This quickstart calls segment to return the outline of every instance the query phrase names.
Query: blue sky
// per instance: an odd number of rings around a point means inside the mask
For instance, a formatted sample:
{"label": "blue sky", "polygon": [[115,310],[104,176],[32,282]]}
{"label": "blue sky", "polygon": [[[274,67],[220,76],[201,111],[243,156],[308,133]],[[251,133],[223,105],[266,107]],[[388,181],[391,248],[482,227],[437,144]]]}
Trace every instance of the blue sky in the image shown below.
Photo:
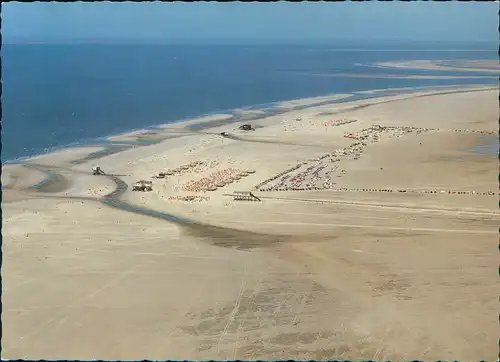
{"label": "blue sky", "polygon": [[51,2],[45,3],[3,3],[2,8],[2,33],[4,42],[15,42],[21,40],[48,42],[87,39],[106,41],[118,40],[138,40],[171,41],[175,39],[232,39],[238,41],[280,39],[286,41],[316,40],[321,41],[372,39],[376,40],[431,41],[498,42],[498,3],[472,2],[468,3],[448,2],[441,3],[416,1],[411,3],[395,2],[386,3],[374,2],[314,3],[310,2],[294,3],[285,2],[271,3],[203,3],[174,3],[148,2],[140,3],[84,2],[66,3]]}

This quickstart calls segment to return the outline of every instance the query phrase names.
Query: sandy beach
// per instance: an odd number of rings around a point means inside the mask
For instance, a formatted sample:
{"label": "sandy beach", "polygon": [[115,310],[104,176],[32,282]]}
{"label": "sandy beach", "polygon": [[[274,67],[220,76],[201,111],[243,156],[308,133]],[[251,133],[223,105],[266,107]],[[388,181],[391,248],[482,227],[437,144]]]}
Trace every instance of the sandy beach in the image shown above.
{"label": "sandy beach", "polygon": [[[350,101],[345,94],[281,102],[279,114],[241,109],[250,118],[228,123],[229,113],[210,116],[108,138],[117,152],[99,155],[108,146],[96,145],[42,156],[3,168],[3,359],[188,359],[197,360],[255,359],[492,360],[498,358],[498,221],[498,155],[475,153],[474,148],[498,138],[498,87],[473,86],[415,90],[401,89],[394,95]],[[152,192],[132,191],[132,185],[140,180],[152,181]],[[107,174],[93,177],[92,167],[98,164]],[[244,124],[252,124],[252,130],[239,129]]]}

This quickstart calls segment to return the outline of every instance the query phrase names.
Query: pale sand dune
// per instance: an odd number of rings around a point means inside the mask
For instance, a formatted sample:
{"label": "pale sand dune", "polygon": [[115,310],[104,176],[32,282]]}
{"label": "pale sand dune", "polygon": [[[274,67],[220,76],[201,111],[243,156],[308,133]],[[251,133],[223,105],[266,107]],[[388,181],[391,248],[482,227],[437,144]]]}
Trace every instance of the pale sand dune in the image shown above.
{"label": "pale sand dune", "polygon": [[[264,127],[248,132],[236,130],[238,123],[209,129],[211,133],[226,131],[236,136],[235,140],[212,134],[190,134],[151,146],[127,150],[98,160],[103,169],[129,183],[197,161],[204,162],[165,179],[153,179],[153,192],[125,192],[122,199],[133,204],[201,222],[209,226],[182,226],[163,220],[114,209],[96,201],[55,199],[50,196],[103,196],[114,188],[111,178],[88,176],[93,161],[59,172],[70,181],[67,189],[56,194],[39,194],[39,199],[13,200],[3,205],[4,262],[3,267],[3,358],[148,359],[409,359],[492,359],[497,357],[497,297],[496,250],[498,239],[498,196],[361,192],[344,192],[335,190],[255,192],[263,202],[233,201],[228,192],[246,191],[301,162],[317,165],[332,164],[326,159],[311,161],[337,149],[349,146],[354,140],[343,137],[345,133],[357,134],[373,125],[439,128],[439,131],[397,136],[393,133],[381,134],[378,142],[367,143],[359,159],[345,158],[337,163],[346,173],[334,178],[337,187],[497,191],[497,156],[477,155],[469,150],[482,142],[481,134],[450,131],[456,129],[497,131],[498,90],[432,96],[426,89],[415,93],[312,108],[251,122]],[[186,183],[229,168],[257,171],[212,192],[193,193],[181,189]],[[192,202],[172,200],[173,196],[206,195],[208,200]],[[322,123],[341,118],[357,120],[351,123],[325,128]]]}

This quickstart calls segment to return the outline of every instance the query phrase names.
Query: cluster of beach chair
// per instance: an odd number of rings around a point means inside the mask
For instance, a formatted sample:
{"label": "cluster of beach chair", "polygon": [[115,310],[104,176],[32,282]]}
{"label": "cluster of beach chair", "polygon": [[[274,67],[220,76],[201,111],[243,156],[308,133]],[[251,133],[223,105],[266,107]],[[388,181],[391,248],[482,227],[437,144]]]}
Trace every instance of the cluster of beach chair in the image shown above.
{"label": "cluster of beach chair", "polygon": [[185,191],[194,192],[199,192],[214,191],[218,188],[226,187],[226,185],[239,180],[243,177],[246,177],[256,172],[253,170],[243,170],[232,168],[226,168],[228,169],[219,170],[209,175],[198,180],[192,180],[185,184],[182,189]]}
{"label": "cluster of beach chair", "polygon": [[[306,170],[296,175],[290,179],[292,189],[293,188],[301,188],[299,187],[307,188],[314,187],[321,178],[319,174],[322,170],[327,167],[320,164],[320,165],[309,166]],[[303,185],[305,181],[305,185]],[[277,186],[280,187],[281,185]]]}
{"label": "cluster of beach chair", "polygon": [[465,195],[488,196],[500,195],[500,193],[491,191],[485,191],[481,192],[477,191],[465,191],[443,190],[427,190],[405,189],[398,189],[376,188],[346,188],[342,187],[338,188],[332,187],[320,187],[316,186],[304,187],[285,187],[267,188],[263,188],[258,191],[304,191],[323,190],[327,188],[333,191],[344,192],[372,192],[395,193],[429,194],[454,195]]}
{"label": "cluster of beach chair", "polygon": [[[353,145],[336,150],[332,152],[301,163],[255,186],[255,189],[264,191],[281,190],[318,190],[326,188],[331,188],[334,184],[331,180],[332,173],[337,170],[338,165],[331,165],[327,166],[321,163],[316,165],[310,166],[305,170],[292,177],[289,175],[304,165],[308,165],[312,162],[318,162],[331,157],[331,163],[337,163],[342,159],[352,156],[355,161],[360,158],[362,151],[361,143],[355,143]],[[346,170],[341,170],[336,177],[341,177],[346,174]],[[324,177],[320,176],[320,172],[328,168]],[[280,180],[273,184],[272,181]],[[264,188],[262,187],[266,185],[270,185]],[[321,187],[317,185],[322,185]]]}
{"label": "cluster of beach chair", "polygon": [[338,120],[333,120],[327,121],[322,123],[323,126],[327,127],[331,127],[343,125],[351,123],[357,122],[357,120],[353,120],[342,119]]}
{"label": "cluster of beach chair", "polygon": [[332,182],[333,181],[326,180],[325,182],[324,180],[322,187],[323,185],[323,189],[331,189],[335,188],[336,183]]}
{"label": "cluster of beach chair", "polygon": [[193,201],[197,201],[199,202],[204,201],[208,201],[210,198],[210,196],[197,196],[192,195],[188,196],[172,196],[168,197],[168,200],[183,201],[189,202]]}
{"label": "cluster of beach chair", "polygon": [[374,125],[370,127],[357,132],[353,132],[345,133],[343,137],[372,143],[374,142],[378,142],[382,134],[389,134],[389,137],[400,137],[406,134],[419,134],[424,132],[436,130],[429,128],[405,127],[386,126]]}
{"label": "cluster of beach chair", "polygon": [[471,130],[455,129],[450,130],[454,132],[469,133],[475,133],[491,135],[497,135],[498,133],[498,131],[494,131],[478,130]]}
{"label": "cluster of beach chair", "polygon": [[[357,140],[349,146],[338,149],[332,152],[301,163],[263,182],[254,188],[264,191],[280,190],[284,191],[291,190],[319,190],[327,188],[331,189],[334,184],[331,179],[332,170],[327,171],[324,178],[318,173],[327,167],[325,165],[311,166],[303,172],[296,176],[290,178],[289,174],[304,165],[330,158],[331,163],[336,163],[344,159],[352,158],[354,160],[358,160],[362,155],[364,146],[368,145],[369,142],[377,142],[379,138],[378,135],[382,132],[392,131],[395,135],[413,132],[421,132],[427,130],[411,127],[391,127],[373,126],[356,133],[349,133],[348,136]],[[342,170],[337,174],[337,178],[341,177],[346,174],[346,170]],[[282,179],[273,185],[263,188],[263,187],[280,178]],[[307,184],[301,184],[306,180]],[[332,166],[336,169],[338,166]]]}
{"label": "cluster of beach chair", "polygon": [[[320,189],[327,188],[317,186],[318,182],[321,178],[318,174],[313,175],[305,186],[300,183],[307,178],[307,174],[312,170],[306,170],[304,174],[291,177],[288,175],[302,166],[311,162],[315,162],[330,158],[332,163],[338,162],[342,159],[350,157],[355,160],[359,159],[363,152],[363,147],[371,143],[378,142],[381,134],[388,133],[392,136],[398,137],[405,134],[416,133],[416,134],[432,130],[429,128],[403,127],[373,125],[373,126],[354,133],[346,133],[344,137],[357,140],[349,146],[336,150],[332,152],[301,163],[255,186],[254,189],[266,191],[275,190],[299,190]],[[327,180],[321,184],[330,188],[332,187],[332,182]],[[272,186],[263,188],[264,186],[279,179],[281,180]],[[347,172],[343,169],[336,177],[341,177]],[[347,124],[358,120],[345,120]],[[322,170],[326,166],[320,166]],[[331,174],[330,170],[327,174]],[[287,183],[292,182],[292,184]]]}
{"label": "cluster of beach chair", "polygon": [[195,161],[186,165],[183,165],[177,168],[165,171],[166,172],[160,172],[156,175],[153,176],[153,178],[164,178],[167,176],[172,176],[177,174],[181,174],[195,167],[203,164],[203,162],[201,161]]}
{"label": "cluster of beach chair", "polygon": [[275,180],[296,170],[302,166],[302,163],[301,163],[286,170],[280,173],[273,177],[262,182],[253,188],[256,189],[260,189],[265,185]]}
{"label": "cluster of beach chair", "polygon": [[346,188],[343,187],[334,189],[334,191],[353,192],[383,192],[406,193],[429,194],[441,194],[464,195],[473,195],[484,196],[497,195],[500,194],[495,192],[489,191],[485,192],[469,191],[440,190],[427,190],[409,189],[405,189],[369,188]]}
{"label": "cluster of beach chair", "polygon": [[[407,134],[419,134],[424,132],[435,131],[440,131],[440,129],[434,128],[405,127],[403,127],[374,125],[370,127],[362,130],[358,132],[350,133],[345,133],[344,137],[353,139],[373,141],[378,139],[379,136],[384,133],[389,133],[389,136],[398,137]],[[490,135],[494,135],[498,134],[498,131],[477,130],[461,129],[452,129],[451,132],[474,133],[485,134]]]}
{"label": "cluster of beach chair", "polygon": [[338,162],[343,158],[345,159],[351,156],[356,160],[359,159],[363,151],[363,147],[358,144],[354,145],[350,145],[350,146],[335,150],[330,154],[327,155],[331,157],[331,162]]}
{"label": "cluster of beach chair", "polygon": [[[270,185],[268,187],[259,189],[262,191],[300,191],[315,190],[330,189],[335,187],[335,182],[332,181],[331,174],[339,167],[334,165],[334,168],[326,171],[323,178],[320,174],[327,166],[321,165],[310,166],[304,171],[292,177],[285,175],[278,184]],[[339,177],[345,174],[345,170],[341,170]]]}
{"label": "cluster of beach chair", "polygon": [[[408,134],[419,134],[425,132],[438,130],[433,128],[403,127],[373,125],[358,132],[349,133],[345,133],[344,137],[357,140],[349,146],[336,150],[332,152],[298,164],[285,171],[280,173],[273,177],[258,184],[253,188],[262,191],[314,190],[331,189],[335,189],[335,182],[332,181],[331,175],[338,166],[333,170],[331,169],[325,173],[324,177],[318,173],[328,167],[323,164],[312,166],[292,177],[290,174],[304,165],[308,165],[312,162],[319,162],[327,158],[334,164],[344,159],[350,158],[357,160],[361,157],[364,147],[370,143],[374,143],[379,141],[381,135],[387,134],[391,137],[398,137]],[[417,192],[408,190],[370,189],[371,191],[386,192]],[[481,194],[467,191],[447,191],[444,193],[455,194]],[[337,173],[337,177],[341,177],[346,174],[346,170],[342,170]],[[439,193],[439,191],[423,191],[420,193]],[[493,133],[486,131],[476,131],[479,133]],[[355,189],[359,191],[368,190],[368,189]],[[482,193],[486,196],[490,193]]]}
{"label": "cluster of beach chair", "polygon": [[[320,163],[309,167],[293,176],[289,174],[282,175],[282,176],[278,183],[270,184],[264,188],[260,186],[259,190],[266,191],[281,190],[285,191],[290,190],[316,190],[333,188],[335,184],[332,180],[332,174],[338,169],[338,165],[331,166]],[[338,174],[338,178],[344,175],[346,171],[342,170]],[[325,175],[321,175],[322,171]]]}
{"label": "cluster of beach chair", "polygon": [[271,187],[259,189],[259,191],[267,192],[272,191],[306,191],[323,190],[326,188],[317,186],[299,187],[293,187],[283,186],[281,187]]}

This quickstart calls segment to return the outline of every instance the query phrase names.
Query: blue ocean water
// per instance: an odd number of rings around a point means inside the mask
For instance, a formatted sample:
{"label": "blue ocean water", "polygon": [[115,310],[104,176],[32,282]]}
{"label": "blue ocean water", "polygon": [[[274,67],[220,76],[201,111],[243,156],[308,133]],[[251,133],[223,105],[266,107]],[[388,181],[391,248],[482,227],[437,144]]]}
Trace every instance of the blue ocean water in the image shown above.
{"label": "blue ocean water", "polygon": [[[447,51],[419,49],[349,49],[327,45],[229,45],[97,44],[7,44],[2,46],[2,162],[47,152],[59,147],[126,131],[235,108],[299,98],[383,88],[465,84],[497,84],[497,79],[403,79],[331,77],[327,75],[336,73],[349,74],[444,74],[436,71],[391,70],[369,67],[373,62],[422,59],[498,59],[496,51],[466,50]],[[474,75],[470,72],[447,72],[445,74]]]}

